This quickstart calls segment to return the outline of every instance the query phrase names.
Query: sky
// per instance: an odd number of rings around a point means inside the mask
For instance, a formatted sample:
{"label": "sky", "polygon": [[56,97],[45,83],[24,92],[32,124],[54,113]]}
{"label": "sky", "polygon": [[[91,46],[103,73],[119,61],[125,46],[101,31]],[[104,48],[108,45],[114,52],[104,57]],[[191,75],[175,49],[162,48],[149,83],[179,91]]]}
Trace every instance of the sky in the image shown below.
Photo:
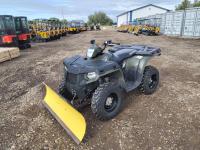
{"label": "sky", "polygon": [[22,16],[26,16],[29,18],[27,19],[45,18],[56,17],[62,19],[64,18],[68,20],[82,20],[87,21],[88,15],[95,13],[93,12],[101,11],[105,12],[110,17],[115,21],[116,21],[116,16],[126,11],[139,7],[149,4],[153,4],[172,10],[174,10],[176,5],[177,5],[182,1],[180,0],[0,0],[0,15],[5,15]]}

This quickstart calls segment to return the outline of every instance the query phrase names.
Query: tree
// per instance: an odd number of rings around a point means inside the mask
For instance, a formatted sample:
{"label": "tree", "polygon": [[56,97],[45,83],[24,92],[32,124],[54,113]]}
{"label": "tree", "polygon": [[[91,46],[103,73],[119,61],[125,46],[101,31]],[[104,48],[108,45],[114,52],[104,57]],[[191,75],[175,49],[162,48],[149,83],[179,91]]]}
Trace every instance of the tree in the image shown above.
{"label": "tree", "polygon": [[195,2],[193,5],[193,7],[200,7],[200,0],[199,2]]}
{"label": "tree", "polygon": [[106,25],[112,25],[113,24],[113,20],[108,17],[104,12],[95,12],[94,14],[89,16],[88,19],[88,23],[89,25],[93,24],[97,25],[95,24]]}
{"label": "tree", "polygon": [[52,17],[48,19],[53,20],[59,21],[59,19],[54,17]]}
{"label": "tree", "polygon": [[191,4],[189,0],[183,0],[181,4],[179,4],[176,8],[176,10],[185,10],[187,8],[191,7]]}
{"label": "tree", "polygon": [[61,23],[67,24],[67,22],[68,24],[67,19],[63,19],[59,21],[63,22]]}

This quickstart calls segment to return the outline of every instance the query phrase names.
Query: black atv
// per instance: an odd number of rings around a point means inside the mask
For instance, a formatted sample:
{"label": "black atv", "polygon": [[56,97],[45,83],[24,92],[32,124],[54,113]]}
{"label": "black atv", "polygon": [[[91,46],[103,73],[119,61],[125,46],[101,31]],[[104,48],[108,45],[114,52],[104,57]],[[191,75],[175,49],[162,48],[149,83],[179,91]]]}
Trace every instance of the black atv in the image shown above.
{"label": "black atv", "polygon": [[[103,47],[100,47],[95,44],[95,40],[91,40],[91,46],[87,52],[87,57],[77,56],[72,57],[64,59],[64,80],[59,87],[59,94],[72,104],[74,107],[79,108],[84,106],[87,104],[91,104],[92,112],[101,120],[108,120],[116,116],[120,111],[124,100],[123,93],[129,92],[136,89],[140,91],[145,94],[151,94],[156,91],[159,83],[159,72],[155,67],[151,66],[147,66],[147,62],[154,56],[158,56],[161,55],[161,50],[158,48],[151,47],[143,45],[121,45],[118,43],[112,43],[112,41],[106,41],[103,45]],[[104,50],[109,46],[112,47],[104,54]]]}

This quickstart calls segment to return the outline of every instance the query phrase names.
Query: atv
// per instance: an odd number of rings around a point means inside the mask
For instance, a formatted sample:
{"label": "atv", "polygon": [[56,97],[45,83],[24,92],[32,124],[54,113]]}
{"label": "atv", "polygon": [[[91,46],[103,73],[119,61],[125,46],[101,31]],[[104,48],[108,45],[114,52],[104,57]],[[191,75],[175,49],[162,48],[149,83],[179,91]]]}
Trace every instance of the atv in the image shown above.
{"label": "atv", "polygon": [[[111,119],[117,115],[121,111],[124,99],[124,94],[132,91],[136,89],[145,94],[151,94],[155,92],[159,84],[159,71],[155,67],[147,65],[148,61],[154,56],[158,56],[162,54],[160,48],[156,48],[148,46],[142,45],[121,45],[118,43],[114,43],[111,41],[107,41],[103,43],[103,46],[99,46],[94,42],[96,41],[92,39],[90,48],[87,51],[87,57],[77,56],[72,56],[74,57],[64,59],[64,80],[60,85],[57,92],[76,108],[81,108],[86,105],[91,104],[92,111],[98,119],[103,120],[107,120]],[[108,47],[110,47],[107,52],[103,51]]]}

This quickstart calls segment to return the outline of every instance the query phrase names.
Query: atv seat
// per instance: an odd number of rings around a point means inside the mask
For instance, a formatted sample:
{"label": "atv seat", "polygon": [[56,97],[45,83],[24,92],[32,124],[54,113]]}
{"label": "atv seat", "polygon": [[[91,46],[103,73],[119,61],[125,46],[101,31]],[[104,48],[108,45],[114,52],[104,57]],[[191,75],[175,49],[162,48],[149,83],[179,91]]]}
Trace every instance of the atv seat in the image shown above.
{"label": "atv seat", "polygon": [[111,51],[114,60],[118,62],[119,63],[120,63],[125,59],[132,57],[136,55],[145,56],[153,56],[160,55],[161,53],[161,52],[160,48],[156,48],[143,45],[119,45],[121,46],[116,46],[109,50],[110,53]]}

